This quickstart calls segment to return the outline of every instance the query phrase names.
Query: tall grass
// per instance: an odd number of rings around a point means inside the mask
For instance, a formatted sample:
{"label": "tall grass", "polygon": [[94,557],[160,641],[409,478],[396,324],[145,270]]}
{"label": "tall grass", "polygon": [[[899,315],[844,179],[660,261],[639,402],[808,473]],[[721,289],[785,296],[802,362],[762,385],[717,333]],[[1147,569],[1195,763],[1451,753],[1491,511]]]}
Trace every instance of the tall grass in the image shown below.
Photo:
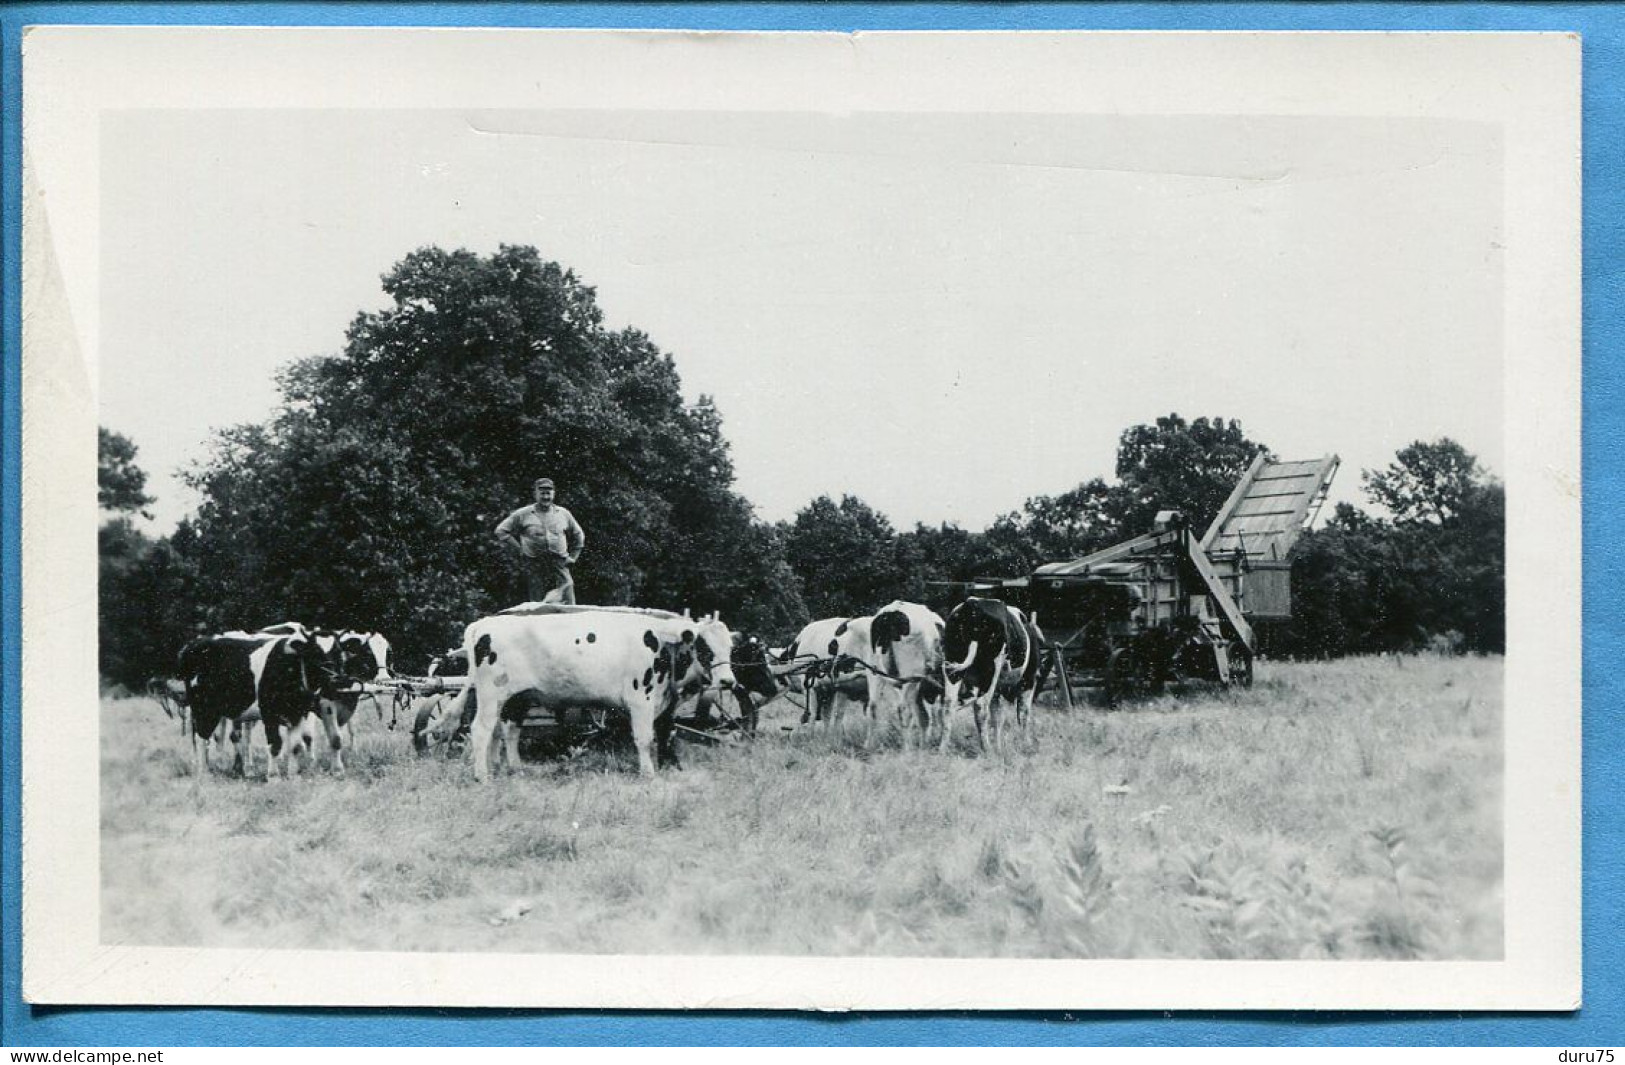
{"label": "tall grass", "polygon": [[684,746],[684,770],[639,780],[625,757],[590,751],[475,786],[466,763],[413,756],[406,738],[363,714],[343,778],[321,769],[286,782],[228,776],[223,758],[205,781],[192,781],[188,748],[151,702],[108,699],[102,706],[102,941],[112,943],[450,950],[1191,958],[1494,958],[1502,955],[1501,660],[1428,658],[1261,665],[1252,691],[1170,695],[1115,711],[1038,709],[1029,739],[1014,739],[1006,756],[980,755],[968,725],[945,755],[920,750],[891,728],[793,728],[800,710],[782,701],[771,708],[754,743]]}

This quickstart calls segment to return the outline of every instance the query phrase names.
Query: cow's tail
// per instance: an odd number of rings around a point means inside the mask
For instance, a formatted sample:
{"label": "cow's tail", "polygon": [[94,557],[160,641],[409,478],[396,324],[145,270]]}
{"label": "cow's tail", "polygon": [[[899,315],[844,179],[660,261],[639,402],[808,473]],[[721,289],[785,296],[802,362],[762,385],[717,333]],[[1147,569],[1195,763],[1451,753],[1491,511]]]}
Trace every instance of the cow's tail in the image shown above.
{"label": "cow's tail", "polygon": [[978,641],[972,640],[969,645],[965,659],[959,664],[945,664],[945,671],[950,674],[961,674],[967,670],[973,662],[979,647]]}

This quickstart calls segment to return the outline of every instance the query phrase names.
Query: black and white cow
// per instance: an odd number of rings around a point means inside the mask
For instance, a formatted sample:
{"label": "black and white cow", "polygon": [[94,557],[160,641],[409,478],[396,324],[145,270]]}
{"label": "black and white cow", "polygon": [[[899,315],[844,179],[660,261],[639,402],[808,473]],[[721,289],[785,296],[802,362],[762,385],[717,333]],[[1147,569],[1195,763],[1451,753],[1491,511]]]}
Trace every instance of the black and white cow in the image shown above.
{"label": "black and white cow", "polygon": [[1000,704],[1007,701],[1015,706],[1019,724],[1026,730],[1036,692],[1040,654],[1044,638],[1035,621],[1020,610],[997,600],[971,597],[954,609],[945,622],[940,750],[946,751],[952,732],[953,715],[961,702],[970,702],[982,751],[988,749],[982,720],[985,710],[993,732],[995,747],[1004,750]]}
{"label": "black and white cow", "polygon": [[801,723],[824,721],[834,723],[845,703],[855,701],[867,706],[868,682],[856,663],[866,658],[868,618],[836,618],[818,619],[805,626],[784,652],[782,664],[785,669],[794,670],[792,684],[811,700],[802,713]]}
{"label": "black and white cow", "polygon": [[939,697],[945,623],[939,615],[923,605],[896,600],[876,612],[869,624],[869,644],[866,662],[869,674],[869,702],[872,713],[878,716],[883,705],[894,705],[900,723],[906,728],[916,725],[924,732],[930,725],[926,703]]}
{"label": "black and white cow", "polygon": [[713,721],[712,712],[719,709],[747,731],[754,732],[761,709],[788,691],[787,670],[758,636],[735,632],[730,657],[734,682],[731,689],[707,687],[700,692],[683,698],[676,712],[678,718],[693,716],[702,727]]}
{"label": "black and white cow", "polygon": [[353,745],[352,721],[366,685],[388,677],[386,666],[389,645],[385,638],[376,633],[347,630],[336,633],[318,631],[311,636],[321,651],[329,680],[318,706],[318,717],[325,731],[336,767],[342,772],[342,748],[347,741]]}
{"label": "black and white cow", "polygon": [[[532,706],[583,707],[627,713],[642,774],[654,774],[657,753],[662,762],[677,760],[670,738],[676,708],[683,696],[705,686],[732,687],[732,634],[720,620],[657,617],[628,612],[589,610],[535,615],[500,614],[481,619],[465,629],[464,642],[477,709],[470,736],[476,781],[488,779],[491,740],[500,732],[505,739],[510,770],[518,765],[519,725]],[[450,712],[460,713],[464,695]]]}
{"label": "black and white cow", "polygon": [[239,734],[238,757],[246,773],[248,766],[247,748],[253,719],[263,722],[271,757],[267,778],[275,767],[287,775],[286,757],[297,749],[308,750],[311,734],[307,719],[323,713],[334,682],[334,666],[310,635],[230,634],[194,639],[181,650],[177,666],[185,691],[192,724],[197,779],[201,780],[208,767],[208,743],[223,722],[244,726]]}
{"label": "black and white cow", "polygon": [[246,634],[239,630],[227,633],[228,636],[252,635],[293,636],[310,636],[310,631],[304,624],[294,621],[287,621],[259,628],[252,634]]}
{"label": "black and white cow", "polygon": [[736,633],[731,657],[735,686],[735,693],[745,713],[753,715],[765,704],[785,693],[788,687],[785,670],[776,660],[764,641],[756,635]]}
{"label": "black and white cow", "polygon": [[[338,642],[343,647],[353,670],[358,679],[367,682],[384,682],[391,678],[390,662],[391,644],[382,633],[371,631],[344,630],[338,634]],[[361,675],[370,662],[372,672]]]}

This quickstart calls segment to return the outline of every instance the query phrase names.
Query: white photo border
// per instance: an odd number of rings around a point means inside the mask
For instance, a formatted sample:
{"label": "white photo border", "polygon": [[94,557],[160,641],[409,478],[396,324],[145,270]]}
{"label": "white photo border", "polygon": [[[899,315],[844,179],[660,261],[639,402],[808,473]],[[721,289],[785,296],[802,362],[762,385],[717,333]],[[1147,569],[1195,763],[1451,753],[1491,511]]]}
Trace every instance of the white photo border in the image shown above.
{"label": "white photo border", "polygon": [[[23,570],[23,997],[32,1004],[135,1004],[865,1009],[1573,1009],[1580,999],[1580,44],[1568,34],[963,33],[753,34],[495,30],[124,27],[40,27],[25,36],[22,530]],[[784,110],[1419,116],[1500,123],[1505,133],[1506,396],[1508,490],[1505,957],[1499,962],[1201,962],[358,953],[110,946],[100,943],[95,458],[99,116],[129,107]],[[308,973],[320,965],[323,991],[313,997]]]}

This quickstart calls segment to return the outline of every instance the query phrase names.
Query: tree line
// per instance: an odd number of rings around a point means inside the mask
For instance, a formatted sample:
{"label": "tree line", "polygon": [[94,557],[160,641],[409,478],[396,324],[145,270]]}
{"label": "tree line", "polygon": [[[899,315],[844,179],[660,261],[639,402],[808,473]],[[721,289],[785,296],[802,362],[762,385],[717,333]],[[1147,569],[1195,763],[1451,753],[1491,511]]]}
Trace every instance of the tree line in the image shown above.
{"label": "tree line", "polygon": [[[100,434],[100,665],[105,682],[133,687],[171,670],[176,649],[194,634],[289,620],[386,632],[407,671],[455,642],[468,621],[521,599],[517,569],[491,532],[543,471],[567,486],[567,504],[589,532],[589,548],[575,574],[580,601],[721,611],[734,627],[785,639],[810,618],[858,614],[900,597],[947,609],[958,596],[949,582],[984,576],[1016,576],[1147,531],[1156,510],[1178,508],[1205,527],[1256,454],[1268,451],[1233,419],[1168,416],[1121,433],[1114,479],[1094,478],[1058,495],[1033,497],[977,532],[946,523],[901,530],[858,497],[817,497],[786,522],[762,522],[738,491],[720,414],[709,397],[686,403],[674,359],[637,329],[607,329],[593,288],[531,247],[505,246],[490,256],[425,247],[408,255],[382,278],[389,306],[353,318],[340,353],[299,360],[280,373],[281,404],[267,421],[218,431],[204,457],[183,474],[202,502],[169,536],[149,538],[132,521],[152,503],[134,442],[104,427]],[[1435,647],[1491,653],[1504,649],[1504,492],[1457,443],[1442,440],[1413,444],[1361,479],[1375,514],[1345,504],[1301,544],[1294,568],[1295,618],[1264,633],[1273,653],[1316,656]]]}

